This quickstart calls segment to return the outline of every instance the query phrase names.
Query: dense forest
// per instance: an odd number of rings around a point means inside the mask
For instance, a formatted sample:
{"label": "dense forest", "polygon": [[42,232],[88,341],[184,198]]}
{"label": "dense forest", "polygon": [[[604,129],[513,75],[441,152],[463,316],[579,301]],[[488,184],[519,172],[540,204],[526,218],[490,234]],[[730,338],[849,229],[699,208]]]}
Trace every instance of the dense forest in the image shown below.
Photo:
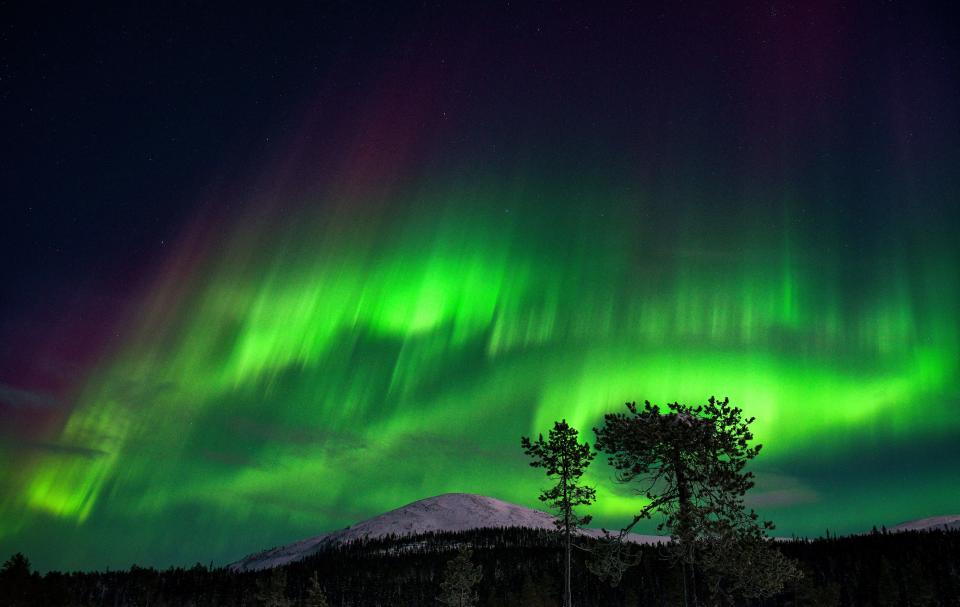
{"label": "dense forest", "polygon": [[[534,607],[559,605],[562,588],[562,545],[555,532],[527,529],[483,529],[474,531],[371,540],[334,547],[304,560],[272,571],[244,572],[201,566],[159,570],[134,566],[126,571],[39,574],[30,570],[28,559],[17,554],[6,562],[0,574],[0,604],[7,606],[36,606],[119,607],[307,605],[309,579],[316,573],[330,606],[435,607],[445,564],[454,556],[456,546],[472,545],[474,562],[482,567],[483,576],[477,588],[480,606]],[[960,606],[960,530],[899,533],[874,532],[868,535],[782,542],[782,551],[800,561],[804,577],[777,598],[764,602],[768,606]],[[611,587],[591,575],[583,564],[589,552],[576,549],[574,556],[574,604],[585,606],[635,605],[672,607],[682,603],[682,576],[663,559],[658,546],[637,546],[640,562],[629,570],[618,587]],[[697,580],[702,597],[714,605],[710,580]],[[751,604],[733,600],[722,604],[743,605]]]}

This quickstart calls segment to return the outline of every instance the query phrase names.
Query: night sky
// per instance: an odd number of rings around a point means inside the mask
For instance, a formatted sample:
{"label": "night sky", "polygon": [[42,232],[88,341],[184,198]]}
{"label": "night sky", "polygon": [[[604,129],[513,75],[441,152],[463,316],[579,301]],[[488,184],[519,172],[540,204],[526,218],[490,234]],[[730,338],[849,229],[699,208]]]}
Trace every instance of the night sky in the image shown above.
{"label": "night sky", "polygon": [[[534,507],[545,478],[526,464],[518,440],[564,417],[586,432],[627,400],[702,402],[715,393],[756,415],[758,485],[748,502],[788,535],[856,532],[920,517],[960,512],[960,37],[955,16],[908,1],[863,5],[807,1],[649,7],[603,11],[540,2],[465,8],[458,3],[418,3],[403,10],[352,6],[221,8],[169,4],[164,8],[0,8],[0,204],[0,557],[24,551],[41,570],[229,562],[247,553],[343,526],[424,497],[452,491],[478,493]],[[597,489],[596,524],[620,528],[641,505],[599,458],[588,476]]]}

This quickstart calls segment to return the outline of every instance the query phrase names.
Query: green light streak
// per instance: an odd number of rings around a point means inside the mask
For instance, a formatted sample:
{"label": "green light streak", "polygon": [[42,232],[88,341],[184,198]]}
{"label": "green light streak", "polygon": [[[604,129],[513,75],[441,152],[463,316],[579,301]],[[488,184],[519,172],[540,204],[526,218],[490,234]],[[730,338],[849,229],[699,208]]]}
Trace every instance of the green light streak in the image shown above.
{"label": "green light streak", "polygon": [[[519,435],[541,431],[562,416],[584,431],[628,399],[700,401],[711,394],[726,395],[758,418],[756,430],[770,465],[787,467],[815,443],[841,453],[849,436],[881,430],[896,438],[960,430],[950,400],[936,399],[958,389],[958,277],[948,258],[912,276],[905,265],[850,285],[822,267],[846,264],[839,254],[807,243],[804,236],[825,226],[788,227],[770,218],[753,217],[728,239],[704,238],[710,227],[696,224],[675,235],[636,197],[554,188],[535,190],[528,184],[517,192],[461,188],[396,196],[387,218],[324,205],[322,197],[304,202],[295,220],[243,217],[206,246],[202,259],[170,266],[113,358],[89,378],[59,440],[103,453],[94,457],[48,454],[31,463],[16,504],[4,504],[4,519],[50,518],[82,525],[93,519],[156,518],[187,504],[237,523],[268,519],[295,536],[351,522],[350,513],[371,513],[444,491],[475,491],[533,505],[536,483],[516,454]],[[601,492],[596,511],[605,525],[636,510],[635,502],[612,487],[600,461],[591,473]],[[930,259],[942,257],[950,244],[928,243]],[[920,401],[935,403],[927,416],[913,416]],[[885,515],[906,516],[899,506]]]}

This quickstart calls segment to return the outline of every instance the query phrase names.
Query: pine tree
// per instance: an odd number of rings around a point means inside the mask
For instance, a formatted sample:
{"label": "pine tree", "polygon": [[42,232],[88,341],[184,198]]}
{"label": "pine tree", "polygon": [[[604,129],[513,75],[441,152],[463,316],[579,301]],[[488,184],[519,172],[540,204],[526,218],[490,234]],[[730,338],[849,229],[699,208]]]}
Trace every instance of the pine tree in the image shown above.
{"label": "pine tree", "polygon": [[306,597],[303,603],[304,607],[329,607],[328,601],[319,581],[318,573],[314,571],[308,581],[306,592]]}
{"label": "pine tree", "polygon": [[616,535],[611,534],[604,528],[603,534],[589,551],[590,556],[586,563],[588,570],[600,579],[608,582],[613,587],[618,586],[626,570],[640,563],[642,554],[635,545],[625,541],[627,531],[622,531]]}
{"label": "pine tree", "polygon": [[590,505],[595,499],[595,489],[582,485],[582,476],[595,456],[588,443],[578,443],[578,430],[568,425],[565,419],[555,423],[546,441],[541,433],[535,443],[528,437],[521,437],[521,445],[525,453],[533,459],[530,465],[536,468],[544,468],[548,477],[557,481],[556,486],[541,492],[539,499],[551,505],[560,515],[555,521],[556,528],[563,534],[565,549],[564,591],[563,606],[568,607],[572,606],[571,569],[571,557],[572,535],[576,530],[589,523],[591,519],[589,515],[578,517],[574,512],[575,507]]}
{"label": "pine tree", "polygon": [[36,577],[31,571],[30,561],[21,553],[16,553],[7,560],[0,569],[0,598],[3,605],[15,606],[32,604],[32,599]]}
{"label": "pine tree", "polygon": [[285,595],[286,587],[286,574],[284,570],[278,567],[271,570],[268,577],[257,580],[257,592],[256,599],[258,607],[290,607],[290,602]]}
{"label": "pine tree", "polygon": [[[648,502],[624,531],[656,513],[664,517],[658,529],[669,531],[673,541],[670,554],[683,570],[684,601],[688,604],[698,605],[696,570],[698,566],[713,576],[715,591],[726,587],[754,596],[769,596],[780,590],[785,582],[796,578],[800,574],[794,565],[769,546],[763,532],[774,527],[770,522],[760,522],[754,512],[745,510],[743,496],[754,485],[752,472],[743,471],[746,464],[760,453],[761,445],[749,446],[753,436],[748,428],[755,418],[743,419],[741,409],[711,397],[706,405],[693,407],[676,403],[668,404],[668,413],[647,402],[643,408],[627,402],[628,413],[607,413],[601,427],[595,429],[598,450],[605,452],[621,483],[638,483]],[[752,567],[740,566],[747,561],[754,563]]]}
{"label": "pine tree", "polygon": [[472,551],[465,547],[461,546],[456,557],[452,559],[447,563],[441,585],[441,592],[437,599],[440,603],[453,607],[472,607],[476,605],[479,599],[475,589],[482,577],[482,567],[471,562]]}
{"label": "pine tree", "polygon": [[875,603],[877,607],[894,607],[901,604],[899,593],[899,586],[894,569],[890,562],[885,556],[881,556],[876,570],[877,586]]}

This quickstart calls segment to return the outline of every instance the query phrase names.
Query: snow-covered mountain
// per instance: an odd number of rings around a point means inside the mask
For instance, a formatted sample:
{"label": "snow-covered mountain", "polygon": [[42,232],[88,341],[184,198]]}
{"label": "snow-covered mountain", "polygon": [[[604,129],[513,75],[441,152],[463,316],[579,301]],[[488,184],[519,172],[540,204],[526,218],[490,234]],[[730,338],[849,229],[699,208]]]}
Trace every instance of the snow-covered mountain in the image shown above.
{"label": "snow-covered mountain", "polygon": [[[389,535],[408,536],[431,532],[453,532],[481,528],[521,527],[539,529],[553,529],[554,517],[548,513],[480,495],[460,493],[451,493],[420,500],[338,531],[323,534],[245,557],[228,567],[239,571],[271,568],[305,558],[328,546],[365,538],[377,538]],[[627,539],[639,543],[660,543],[668,539],[660,536],[630,534]],[[587,529],[584,534],[596,537],[602,535],[599,529]]]}
{"label": "snow-covered mountain", "polygon": [[[323,534],[248,556],[228,566],[237,571],[267,569],[303,559],[329,546],[361,539],[374,539],[390,535],[413,536],[430,532],[453,532],[481,528],[496,528],[519,527],[538,529],[553,529],[554,515],[485,496],[461,493],[449,493],[417,501],[338,531]],[[892,532],[940,529],[960,529],[960,515],[948,515],[921,519],[900,524],[888,529]],[[646,544],[667,542],[664,536],[629,534],[627,541]],[[603,535],[599,529],[585,529],[582,534],[594,537]]]}
{"label": "snow-covered mountain", "polygon": [[960,530],[960,515],[945,515],[920,519],[899,524],[889,529],[889,531],[917,531],[943,529],[952,530]]}

